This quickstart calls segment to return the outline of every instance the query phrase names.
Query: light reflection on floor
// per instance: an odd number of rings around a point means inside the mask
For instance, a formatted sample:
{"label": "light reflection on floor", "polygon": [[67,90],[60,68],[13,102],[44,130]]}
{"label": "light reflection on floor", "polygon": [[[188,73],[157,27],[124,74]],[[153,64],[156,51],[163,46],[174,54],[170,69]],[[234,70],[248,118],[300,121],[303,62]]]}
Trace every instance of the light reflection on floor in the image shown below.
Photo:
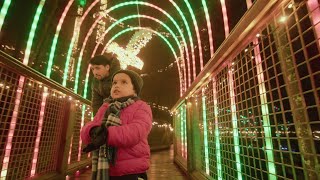
{"label": "light reflection on floor", "polygon": [[[148,180],[187,180],[187,178],[184,174],[173,162],[173,148],[171,147],[170,149],[153,152],[151,154],[151,164],[150,168],[147,173],[148,173]],[[91,167],[87,167],[89,168],[81,171],[77,171],[74,175],[68,176],[67,175],[66,180],[90,180],[91,176]]]}

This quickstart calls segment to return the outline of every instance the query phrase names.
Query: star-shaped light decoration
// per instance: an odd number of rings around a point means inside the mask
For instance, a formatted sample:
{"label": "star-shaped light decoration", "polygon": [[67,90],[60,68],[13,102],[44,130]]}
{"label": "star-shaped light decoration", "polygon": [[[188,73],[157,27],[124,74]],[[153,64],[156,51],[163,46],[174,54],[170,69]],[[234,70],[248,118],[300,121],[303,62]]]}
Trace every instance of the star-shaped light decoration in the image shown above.
{"label": "star-shaped light decoration", "polygon": [[120,62],[120,64],[122,69],[126,69],[128,65],[130,65],[135,67],[141,70],[144,64],[143,61],[136,55],[140,52],[141,48],[145,47],[148,42],[152,39],[152,33],[149,31],[144,29],[142,30],[136,31],[136,32],[132,37],[127,45],[125,49],[119,46],[117,43],[113,42],[108,46],[107,51],[107,52],[116,54]]}

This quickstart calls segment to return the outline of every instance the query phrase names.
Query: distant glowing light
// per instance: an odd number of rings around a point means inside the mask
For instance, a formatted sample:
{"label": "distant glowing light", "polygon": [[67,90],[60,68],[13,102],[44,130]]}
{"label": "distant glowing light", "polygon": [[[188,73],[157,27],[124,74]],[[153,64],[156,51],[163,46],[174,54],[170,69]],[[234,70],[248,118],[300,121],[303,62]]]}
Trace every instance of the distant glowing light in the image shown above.
{"label": "distant glowing light", "polygon": [[287,16],[282,16],[279,18],[279,22],[282,23],[286,22],[287,18]]}

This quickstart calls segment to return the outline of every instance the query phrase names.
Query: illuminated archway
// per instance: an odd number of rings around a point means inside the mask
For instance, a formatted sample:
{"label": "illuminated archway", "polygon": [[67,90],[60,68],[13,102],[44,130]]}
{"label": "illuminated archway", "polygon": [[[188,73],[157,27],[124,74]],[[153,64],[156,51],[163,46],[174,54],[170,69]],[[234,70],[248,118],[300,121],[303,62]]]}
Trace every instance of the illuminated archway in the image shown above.
{"label": "illuminated archway", "polygon": [[46,77],[50,78],[51,74],[52,68],[53,63],[54,55],[55,52],[58,39],[61,29],[63,23],[68,11],[69,11],[70,8],[74,1],[75,0],[70,0],[64,10],[56,28],[56,30],[53,41],[51,47],[50,51],[49,56],[48,64],[46,72]]}
{"label": "illuminated archway", "polygon": [[[186,48],[187,55],[186,53],[188,63],[184,63],[188,66],[184,66],[188,69],[188,75],[183,76],[188,78],[188,80],[184,82],[186,82],[186,87],[191,85],[191,70],[193,73],[193,78],[195,78],[195,72],[196,74],[195,65],[195,61],[193,61],[191,65],[188,55],[189,56],[188,46],[181,30],[178,25],[175,21],[166,11],[155,5],[147,2],[135,1],[131,1],[127,2],[121,3],[114,6],[104,11],[107,13],[124,6],[131,5],[142,5],[154,8],[161,12],[169,18],[173,23],[181,36],[182,33],[183,43]],[[64,20],[65,16],[70,9],[71,4],[76,1],[70,0],[69,1],[61,17],[57,26],[56,31],[51,48],[49,56],[48,65],[46,76],[50,78],[54,55],[55,49],[58,39],[62,24]],[[186,30],[187,29],[191,47],[193,43],[191,35],[190,28],[181,10],[177,4],[173,0],[169,0],[178,11],[184,22]],[[68,65],[70,58],[72,55],[72,50],[73,46],[76,46],[75,41],[74,35],[71,39],[71,42],[69,46],[65,67],[64,76],[64,80],[68,71]],[[184,2],[187,6],[189,12],[190,12],[193,24],[197,32],[197,24],[195,20],[195,16],[191,7],[191,5],[188,0],[184,0]],[[202,0],[201,2],[204,9],[205,15],[207,21],[208,31],[211,32],[211,28],[209,24],[210,20],[208,17],[208,11],[205,0]],[[100,0],[95,0],[86,10],[85,14],[81,18],[81,24],[89,12]],[[200,61],[202,54],[201,45],[201,40],[197,34],[199,50]],[[209,33],[210,42],[210,52],[212,52],[212,32],[210,36]],[[194,58],[194,47],[190,50]],[[12,1],[5,0],[4,4]],[[193,64],[193,70],[189,67]],[[5,4],[2,8],[1,15],[3,11]],[[76,77],[78,82],[79,77]],[[99,19],[102,18],[100,14]],[[1,18],[0,21],[1,23]]]}
{"label": "illuminated archway", "polygon": [[[176,60],[176,61],[178,65],[178,57],[171,44],[162,34],[158,32],[148,28],[142,27],[131,27],[133,28],[128,28],[121,31],[111,38],[111,39],[107,44],[111,43],[112,41],[121,35],[127,32],[142,29],[147,30],[152,32],[157,35],[164,40],[171,50]],[[84,90],[83,95],[84,98],[88,97],[87,96],[88,81],[89,77],[90,70],[90,66],[88,66],[86,74]],[[180,81],[180,95],[182,95],[181,89],[182,91],[181,83]],[[180,67],[178,66],[179,77],[181,77],[180,72]]]}
{"label": "illuminated archway", "polygon": [[[46,75],[49,79],[51,75],[51,73],[54,57],[54,55],[56,48],[56,47],[60,33],[62,26],[62,25],[69,10],[74,1],[75,0],[70,0],[66,6],[64,10],[60,19],[59,20],[55,33],[53,41],[51,47],[49,55],[48,66],[46,71]],[[90,11],[99,1],[100,0],[95,0],[88,8],[83,15],[82,18],[81,23],[85,19]],[[71,44],[68,46],[71,47]]]}
{"label": "illuminated archway", "polygon": [[184,0],[184,1],[187,6],[188,10],[190,13],[194,27],[195,27],[196,35],[196,36],[198,40],[199,58],[200,56],[200,68],[202,71],[203,67],[203,58],[201,40],[199,30],[195,16],[195,15],[188,0]]}
{"label": "illuminated archway", "polygon": [[74,47],[74,46],[78,40],[79,34],[77,34],[75,30],[78,30],[75,28],[79,28],[79,32],[80,34],[80,29],[82,24],[84,20],[87,16],[90,11],[99,1],[100,0],[95,0],[89,7],[83,15],[84,16],[81,16],[79,23],[78,21],[78,26],[80,27],[76,27],[77,23],[77,21],[76,21],[73,35],[71,39],[71,41],[67,52],[67,56],[66,60],[64,73],[62,85],[65,86],[66,86],[67,80],[67,76],[69,69],[68,70],[70,60],[72,55],[72,51]]}
{"label": "illuminated archway", "polygon": [[[78,62],[76,73],[78,76],[75,77],[77,77],[79,76],[80,71],[80,67],[82,59],[82,56],[86,45],[90,35],[91,35],[93,30],[94,30],[95,26],[93,24],[90,29],[85,38],[84,42],[83,42],[79,57]],[[74,90],[77,91],[78,87],[79,80],[78,80],[79,78],[75,78],[75,86]],[[171,29],[168,27],[162,22],[154,18],[154,20],[159,21],[157,22],[161,23],[171,31],[172,36],[174,36],[175,38],[175,36]],[[106,31],[107,32],[114,27],[117,23],[114,23],[113,25],[109,27]],[[179,47],[180,45],[180,44],[176,37],[176,42]],[[92,57],[93,57],[95,53],[95,49],[91,56]],[[130,19],[131,17],[129,18],[122,18],[125,20],[126,19]],[[120,22],[124,20],[120,20],[119,20]],[[139,17],[137,16],[132,16],[135,17]],[[99,21],[94,22],[96,23]],[[186,77],[186,76],[187,75],[183,76]],[[182,53],[181,51],[180,53]],[[179,77],[181,77],[180,75]],[[178,65],[179,67],[179,64]]]}
{"label": "illuminated archway", "polygon": [[[148,6],[156,9],[160,11],[164,14],[173,22],[180,34],[182,34],[182,33],[179,27],[172,17],[165,11],[157,6],[154,5],[150,3],[135,1],[129,1],[131,2],[126,2],[118,4],[112,7],[104,12],[108,13],[114,10],[123,6],[132,5],[138,5],[136,4]],[[183,19],[187,29],[191,46],[191,48],[193,44],[189,26],[188,25],[185,18],[181,12],[180,8],[172,1],[170,0],[170,1],[175,7],[176,8]],[[71,50],[74,44],[74,38],[72,38],[69,48],[65,67],[64,78],[65,79],[68,71],[67,67],[71,56]],[[188,83],[188,85],[187,86],[191,84],[191,74],[190,76],[191,71],[190,67],[191,65],[189,59],[188,47],[189,46],[185,45],[187,54],[187,60],[188,62],[186,67],[188,68],[188,81],[184,81]],[[195,62],[194,59],[192,63],[193,65],[193,76],[195,79],[195,72],[196,74],[195,66]],[[198,41],[198,45],[200,43],[201,46],[201,39],[197,37]],[[193,58],[194,56],[194,48],[191,49],[192,53]],[[97,1],[93,2],[90,7],[93,7]],[[186,44],[184,36],[180,36],[183,37],[184,44]],[[192,12],[192,8],[191,11],[190,11],[190,3],[188,7],[189,11]],[[195,25],[196,23],[193,17],[193,24]],[[52,67],[52,61],[49,61],[49,65],[51,64]],[[86,16],[82,16],[82,22],[85,17]],[[98,19],[102,18],[100,15]],[[202,53],[201,49],[198,51]],[[51,70],[49,67],[47,71]],[[86,12],[90,12],[88,10],[88,8]],[[53,54],[55,53],[51,53],[49,54]],[[186,0],[185,3],[187,4]],[[78,58],[81,59],[81,58],[82,57]]]}
{"label": "illuminated archway", "polygon": [[[131,15],[126,17],[125,17],[115,22],[110,26],[108,28],[103,34],[100,39],[104,39],[105,35],[118,24],[124,21],[134,18],[144,18],[152,20],[159,23],[160,24],[166,28],[174,38],[180,51],[180,55],[181,53],[182,55],[181,46],[178,39],[172,30],[165,24],[161,21],[153,17],[144,15]],[[81,48],[81,51],[78,62],[77,67],[75,81],[75,85],[74,90],[77,91],[79,80],[78,81],[80,72],[81,60],[83,51]],[[95,47],[91,56],[92,57],[94,56],[99,45],[99,43],[97,43]],[[105,47],[101,53],[102,53],[105,51],[107,46],[105,46]],[[184,70],[184,78],[186,78],[186,73]],[[85,46],[85,44],[82,45]],[[186,82],[186,79],[185,80]]]}
{"label": "illuminated archway", "polygon": [[[150,3],[135,1],[131,1],[127,2],[121,3],[111,7],[105,11],[106,14],[121,7],[129,5],[136,5],[138,4],[148,6],[154,8],[158,10],[167,16],[173,23],[179,32],[182,36],[184,43],[185,41],[185,39],[181,30],[175,20],[165,11],[159,7]],[[83,44],[82,42],[82,46],[79,57],[78,62],[81,62],[82,60],[83,53],[84,49],[83,48],[85,47],[88,36],[90,36],[97,24],[103,17],[104,16],[99,15],[99,16],[93,24],[87,34],[85,40],[86,40]],[[188,79],[189,77],[189,82],[191,82],[191,76],[189,73]],[[187,59],[188,61],[189,59],[188,50],[187,52]],[[79,70],[81,69],[77,68],[76,72],[81,71]],[[188,68],[190,64],[190,63],[189,60],[188,62]],[[64,72],[65,76],[67,73],[68,72]],[[190,73],[190,69],[187,70],[189,70],[188,72]],[[185,64],[186,64],[184,61],[182,62]],[[186,45],[186,49],[188,48]],[[186,79],[185,82],[187,82]],[[185,88],[187,87],[185,86],[184,86]],[[80,67],[79,65],[78,67]],[[185,76],[186,78],[186,75]]]}
{"label": "illuminated archway", "polygon": [[[70,0],[58,24],[57,29],[53,41],[49,55],[48,66],[46,74],[47,77],[50,77],[53,61],[55,49],[56,44],[58,40],[59,34],[64,18],[65,14],[69,11],[70,7],[74,0]],[[108,10],[111,11],[116,9],[122,6],[131,5],[143,5],[154,8],[160,11],[164,14],[174,23],[178,30],[180,34],[182,32],[173,19],[167,12],[155,5],[150,3],[138,1],[131,1],[118,4]],[[206,18],[209,36],[210,46],[210,50],[211,56],[213,51],[212,38],[211,26],[209,17],[208,13],[208,9],[206,5],[206,0],[201,1],[205,14],[205,18]],[[191,48],[193,44],[189,26],[182,12],[179,7],[175,3],[173,0],[169,0],[178,11],[182,18],[184,22],[185,27],[187,30],[191,46]],[[2,27],[5,12],[4,9],[8,10],[11,0],[5,0],[4,4],[1,10],[0,27]],[[187,6],[189,12],[190,12],[193,24],[197,30],[195,18],[191,5],[188,0],[184,0],[184,2]],[[68,63],[70,59],[71,55],[71,50],[74,45],[74,38],[72,38],[69,47],[67,55],[67,59],[65,67],[68,67]],[[81,18],[81,22],[86,18],[86,14],[99,2],[99,0],[95,0],[87,9],[83,16]],[[188,71],[188,76],[185,77],[191,77],[189,73],[191,73],[191,68],[190,70],[191,63],[188,61],[187,65]],[[193,61],[193,78],[195,78],[195,61]],[[197,37],[199,46],[201,49],[201,40],[198,35]],[[187,86],[191,84],[191,79],[189,78],[187,82]],[[194,59],[194,50],[192,47],[191,51]],[[190,51],[186,50],[187,54],[186,55],[188,60],[189,52]],[[203,53],[200,49],[199,49],[199,53]],[[185,45],[186,49],[189,47]],[[68,71],[67,69],[64,74]],[[199,55],[201,59],[201,54]],[[184,44],[186,44],[185,42],[184,40]]]}

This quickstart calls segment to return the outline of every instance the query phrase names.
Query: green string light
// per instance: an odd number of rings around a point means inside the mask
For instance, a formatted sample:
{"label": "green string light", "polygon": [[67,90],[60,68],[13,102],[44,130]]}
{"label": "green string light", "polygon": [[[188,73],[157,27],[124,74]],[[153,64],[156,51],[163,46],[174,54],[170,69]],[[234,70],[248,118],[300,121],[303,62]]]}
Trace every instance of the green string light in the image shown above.
{"label": "green string light", "polygon": [[[143,15],[131,15],[126,17],[125,17],[117,21],[109,27],[106,31],[110,31],[113,27],[122,22],[129,19],[136,18],[145,18],[153,20],[157,22],[162,25],[165,29],[169,31],[169,32],[172,36],[176,42],[180,49],[181,45],[177,37],[171,29],[172,28],[170,28],[165,24],[161,21],[155,18],[149,16]],[[117,36],[113,36],[109,41],[109,42],[114,40],[113,38]],[[109,44],[111,43],[107,43],[107,45]]]}
{"label": "green string light", "polygon": [[209,176],[210,169],[209,171],[209,157],[208,153],[209,155],[208,148],[208,131],[207,122],[206,113],[207,115],[206,108],[206,97],[203,93],[202,100],[202,105],[203,125],[204,133],[203,131],[204,139],[204,146],[205,160],[205,164],[206,172]]}
{"label": "green string light", "polygon": [[219,114],[218,109],[218,105],[217,88],[216,81],[214,77],[213,78],[213,87],[212,85],[213,90],[214,108],[215,127],[215,140],[216,156],[216,160],[217,168],[218,180],[222,180],[222,168],[221,153],[220,138],[219,129],[218,118]]}
{"label": "green string light", "polygon": [[5,0],[5,1],[1,9],[0,14],[0,31],[1,33],[2,26],[5,18],[7,14],[7,12],[11,3],[11,0]]}
{"label": "green string light", "polygon": [[[236,164],[238,180],[242,180],[242,174],[240,152],[240,139],[239,134],[238,119],[236,113],[236,105],[235,98],[233,74],[230,70],[228,73],[229,88],[230,98],[230,102],[231,110],[230,110],[232,121],[233,135],[234,143],[234,147],[236,162],[235,162]],[[228,113],[228,110],[227,111]]]}
{"label": "green string light", "polygon": [[82,7],[84,7],[86,4],[86,0],[77,0],[78,5]]}
{"label": "green string light", "polygon": [[56,28],[56,30],[52,43],[50,50],[49,58],[48,62],[48,66],[46,72],[46,77],[50,78],[52,70],[53,61],[55,53],[56,47],[58,40],[62,25],[69,10],[74,1],[75,0],[70,0],[64,10]]}
{"label": "green string light", "polygon": [[[199,30],[196,19],[195,14],[192,9],[191,5],[188,0],[184,0],[185,4],[186,4],[191,16],[192,20],[193,23],[195,28],[197,40],[198,40],[198,45],[200,60],[200,67],[202,71],[203,65],[203,58],[201,40],[199,32]],[[195,72],[196,72],[194,69],[194,72],[193,74],[195,79],[196,74]],[[195,68],[195,64],[194,65],[193,63],[194,67]]]}
{"label": "green string light", "polygon": [[35,34],[35,33],[42,10],[46,0],[41,0],[36,11],[30,31],[27,43],[27,46],[25,51],[25,55],[23,60],[23,64],[27,65],[29,61],[29,57],[30,55],[33,42]]}

